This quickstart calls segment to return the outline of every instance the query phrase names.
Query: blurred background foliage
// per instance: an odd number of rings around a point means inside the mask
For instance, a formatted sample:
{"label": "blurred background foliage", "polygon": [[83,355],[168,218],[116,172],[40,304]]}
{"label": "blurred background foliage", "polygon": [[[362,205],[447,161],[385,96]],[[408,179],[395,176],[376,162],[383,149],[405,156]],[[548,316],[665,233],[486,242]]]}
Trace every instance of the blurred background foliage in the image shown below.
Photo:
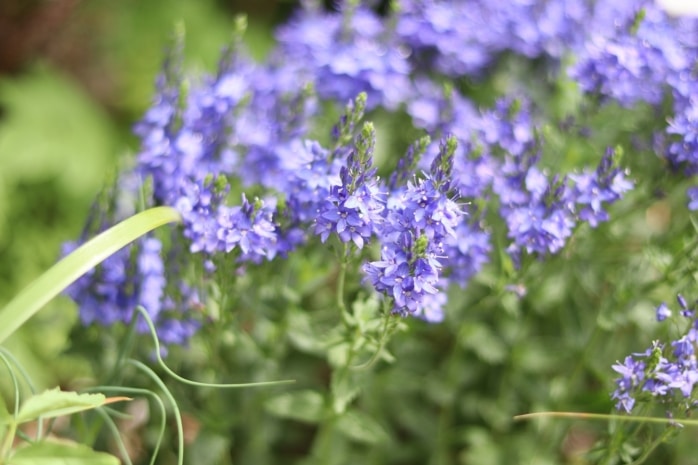
{"label": "blurred background foliage", "polygon": [[[514,423],[512,415],[539,410],[610,412],[611,364],[629,352],[644,350],[655,335],[653,307],[679,289],[688,294],[696,289],[670,276],[674,265],[689,267],[695,245],[684,240],[696,234],[690,219],[673,213],[685,200],[679,179],[664,179],[678,189],[663,193],[658,186],[643,185],[614,209],[611,222],[593,230],[583,227],[561,255],[545,262],[530,262],[513,284],[496,262],[471,283],[467,294],[453,290],[446,323],[432,326],[408,319],[388,347],[397,360],[354,373],[351,381],[362,388],[355,408],[356,422],[342,425],[343,438],[331,438],[336,463],[399,464],[530,464],[587,463],[578,457],[616,425],[556,420]],[[3,0],[0,4],[0,306],[59,256],[60,244],[78,237],[92,201],[124,157],[138,149],[130,128],[148,106],[173,24],[182,21],[186,28],[186,62],[188,70],[212,70],[231,32],[236,13],[248,13],[247,41],[253,54],[262,57],[272,42],[272,26],[290,15],[294,3],[269,0]],[[295,276],[276,276],[268,267],[235,282],[239,312],[205,331],[190,348],[172,348],[169,360],[182,375],[206,381],[255,381],[293,378],[299,382],[292,388],[221,391],[171,385],[185,413],[189,463],[302,463],[318,430],[311,415],[318,403],[317,393],[327,388],[332,365],[324,350],[332,337],[324,323],[332,320],[332,295],[303,271],[325,269],[330,280],[337,269],[308,257],[292,257]],[[56,299],[6,344],[22,361],[40,386],[79,387],[105,378],[123,334],[76,326],[75,306],[65,299]],[[680,442],[661,449],[656,463],[695,463],[688,451],[697,433],[685,430]],[[141,461],[145,461],[154,432],[138,423],[121,427]],[[583,153],[588,147],[570,146],[563,134],[552,131],[548,140],[571,153]],[[612,107],[597,116],[596,127],[617,127],[618,117]],[[624,120],[623,131],[637,131],[649,115],[637,112],[637,119]],[[150,380],[128,375],[129,385],[150,385]],[[654,166],[638,160],[628,163],[642,172]],[[569,93],[562,88],[554,105],[564,106]],[[150,345],[137,348],[144,361],[150,356]],[[254,292],[262,297],[250,303],[243,297]],[[161,463],[173,463],[170,450]]]}

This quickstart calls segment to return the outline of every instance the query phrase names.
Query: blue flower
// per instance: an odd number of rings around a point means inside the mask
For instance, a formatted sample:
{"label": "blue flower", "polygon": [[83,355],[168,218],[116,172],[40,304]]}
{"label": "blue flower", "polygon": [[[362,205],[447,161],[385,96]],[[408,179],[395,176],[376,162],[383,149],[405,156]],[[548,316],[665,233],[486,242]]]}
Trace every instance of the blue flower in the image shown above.
{"label": "blue flower", "polygon": [[[686,303],[684,297],[678,297],[679,303],[684,310],[682,317],[692,320],[691,329],[667,345],[656,341],[645,352],[632,354],[626,357],[624,363],[613,365],[613,369],[621,375],[616,380],[616,388],[611,397],[617,401],[616,408],[628,412],[632,410],[637,401],[652,400],[660,400],[681,409],[694,408],[692,397],[694,388],[698,381],[698,367],[695,354],[695,346],[698,341],[696,328],[697,322],[691,312],[686,312]],[[657,319],[663,321],[671,316],[671,312],[666,304],[662,303],[657,309]]]}
{"label": "blue flower", "polygon": [[689,198],[688,209],[692,211],[694,211],[698,210],[698,187],[692,187],[687,190],[687,194]]}
{"label": "blue flower", "polygon": [[[200,304],[196,292],[188,291],[189,296],[185,302],[182,298],[175,299],[165,293],[167,284],[165,272],[166,263],[163,258],[162,242],[154,237],[145,236],[134,245],[122,249],[105,260],[97,267],[87,273],[66,289],[66,294],[78,304],[81,321],[84,325],[97,324],[108,326],[117,323],[130,324],[137,306],[143,307],[155,325],[157,334],[163,344],[185,344],[199,326],[198,318],[189,311]],[[137,332],[146,333],[149,329],[145,321],[139,317],[136,326]],[[68,242],[63,249],[64,254],[71,252],[78,244]],[[170,269],[168,273],[173,281],[177,281],[174,270]],[[178,332],[173,332],[174,327],[181,328]],[[182,289],[191,289],[183,284]]]}
{"label": "blue flower", "polygon": [[617,401],[615,409],[630,412],[634,406],[635,400],[631,393],[636,387],[642,383],[645,377],[645,364],[642,360],[637,360],[632,356],[627,356],[622,364],[618,362],[612,366],[613,370],[622,375],[615,380],[617,388],[612,395],[612,398]]}
{"label": "blue flower", "polygon": [[354,243],[358,249],[362,249],[365,243],[373,234],[378,225],[382,220],[381,212],[384,208],[384,202],[380,193],[375,169],[372,165],[372,158],[375,142],[375,133],[372,126],[367,123],[349,153],[346,166],[341,166],[339,179],[340,183],[330,186],[327,198],[319,204],[315,221],[315,231],[324,243],[331,233],[336,233],[342,242],[346,243],[350,241]]}
{"label": "blue flower", "polygon": [[289,60],[304,64],[313,76],[316,90],[321,98],[343,103],[364,91],[367,95],[369,108],[380,106],[393,110],[403,103],[410,91],[409,75],[410,69],[403,48],[388,39],[392,36],[379,16],[363,6],[355,7],[346,5],[342,14],[325,13],[307,8],[303,9],[288,23],[278,29],[276,35],[279,45],[279,52]]}
{"label": "blue flower", "polygon": [[484,74],[503,52],[509,50],[528,57],[548,56],[559,59],[568,48],[581,41],[582,32],[589,15],[585,1],[574,0],[542,2],[514,1],[503,3],[480,1],[462,2],[454,1],[404,0],[397,14],[397,33],[413,52],[411,58],[417,68],[426,73],[435,69],[447,76],[456,78]]}
{"label": "blue flower", "polygon": [[380,259],[364,264],[363,269],[367,279],[377,291],[391,298],[393,302],[393,312],[403,315],[415,315],[432,321],[443,316],[442,307],[446,300],[440,295],[447,283],[441,276],[446,256],[448,238],[454,238],[458,225],[462,222],[464,213],[457,203],[449,197],[449,177],[455,146],[455,139],[451,138],[443,144],[441,152],[434,160],[430,172],[421,179],[415,179],[390,192],[383,215],[383,221],[377,225],[376,233],[381,247]]}
{"label": "blue flower", "polygon": [[[669,121],[669,125],[666,132],[672,136],[671,143],[669,144],[665,155],[674,169],[682,169],[687,176],[692,176],[698,173],[698,102],[693,98],[683,101],[678,99],[675,105],[675,114]],[[694,88],[698,90],[698,82]]]}
{"label": "blue flower", "polygon": [[595,172],[570,173],[569,178],[572,183],[572,187],[569,195],[570,201],[574,203],[577,214],[580,219],[587,222],[594,228],[601,222],[609,219],[608,213],[603,208],[604,204],[614,203],[620,199],[624,193],[632,189],[633,185],[631,181],[627,179],[627,172],[617,167],[614,160],[615,154],[612,149],[608,149],[605,154]]}
{"label": "blue flower", "polygon": [[276,226],[273,219],[275,209],[265,205],[264,201],[257,199],[254,204],[248,202],[246,196],[242,193],[241,205],[232,207],[220,206],[217,217],[218,228],[216,234],[222,251],[229,253],[236,248],[240,249],[240,260],[246,260],[258,262],[262,259],[272,260],[278,252]]}
{"label": "blue flower", "polygon": [[578,62],[570,71],[573,78],[579,82],[583,90],[590,92],[596,92],[606,99],[612,99],[624,106],[630,106],[638,102],[645,102],[655,105],[660,104],[667,89],[667,83],[673,80],[675,75],[683,72],[691,66],[691,57],[686,51],[681,38],[677,36],[680,30],[673,26],[664,12],[649,2],[630,2],[618,12],[598,5],[596,15],[609,13],[614,17],[600,23],[622,25],[603,29],[598,26],[594,27],[593,33],[583,49],[579,50],[580,58]]}
{"label": "blue flower", "polygon": [[656,311],[656,315],[657,321],[663,321],[671,316],[671,311],[667,305],[665,304],[667,303],[662,303],[657,307]]}

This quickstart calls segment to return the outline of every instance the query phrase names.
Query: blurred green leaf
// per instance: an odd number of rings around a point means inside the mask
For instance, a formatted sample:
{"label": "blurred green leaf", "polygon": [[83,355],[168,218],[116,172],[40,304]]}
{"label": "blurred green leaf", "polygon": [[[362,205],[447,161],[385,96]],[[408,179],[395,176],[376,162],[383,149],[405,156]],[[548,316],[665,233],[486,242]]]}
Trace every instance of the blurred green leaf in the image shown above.
{"label": "blurred green leaf", "polygon": [[265,409],[270,413],[278,417],[292,419],[309,423],[316,423],[322,418],[324,401],[322,394],[316,391],[308,390],[298,391],[280,394],[268,400],[265,404]]}
{"label": "blurred green leaf", "polygon": [[22,405],[16,420],[17,424],[35,420],[40,417],[51,418],[70,414],[99,407],[105,404],[106,398],[103,394],[81,394],[74,392],[66,392],[55,388],[33,396],[26,400]]}
{"label": "blurred green leaf", "polygon": [[75,443],[46,441],[41,441],[18,449],[8,461],[8,465],[119,465],[120,461],[115,457],[109,454],[95,451],[84,445]]}
{"label": "blurred green leaf", "polygon": [[369,416],[362,412],[355,410],[349,410],[339,417],[337,423],[337,429],[349,438],[359,442],[370,444],[376,444],[388,441],[389,437],[384,428]]}
{"label": "blurred green leaf", "polygon": [[291,343],[298,349],[306,353],[323,354],[323,345],[318,336],[317,331],[312,328],[309,313],[291,308],[287,315],[287,330],[286,335]]}
{"label": "blurred green leaf", "polygon": [[0,398],[0,425],[2,424],[6,424],[10,421],[11,421],[13,416],[12,415],[8,410],[4,399]]}
{"label": "blurred green leaf", "polygon": [[134,240],[164,224],[181,221],[179,213],[172,207],[155,207],[139,213],[119,223],[83,244],[50,268],[13,298],[7,305],[0,310],[0,344],[26,321],[52,299],[89,270]]}
{"label": "blurred green leaf", "polygon": [[462,327],[459,336],[459,341],[462,346],[473,351],[483,360],[489,363],[494,364],[501,363],[507,355],[507,348],[502,342],[499,336],[491,331],[487,325],[480,323],[472,322]]}
{"label": "blurred green leaf", "polygon": [[360,380],[363,375],[360,371],[343,368],[334,372],[331,383],[331,388],[333,403],[332,408],[335,413],[342,414],[348,406],[358,395],[361,391],[361,384]]}
{"label": "blurred green leaf", "polygon": [[107,164],[112,158],[116,143],[114,131],[105,112],[72,82],[55,71],[48,68],[37,68],[19,78],[0,78],[0,103],[5,113],[0,128],[0,171],[7,189],[19,182],[32,182],[45,179],[57,180],[62,192],[72,196],[93,195],[103,182]]}

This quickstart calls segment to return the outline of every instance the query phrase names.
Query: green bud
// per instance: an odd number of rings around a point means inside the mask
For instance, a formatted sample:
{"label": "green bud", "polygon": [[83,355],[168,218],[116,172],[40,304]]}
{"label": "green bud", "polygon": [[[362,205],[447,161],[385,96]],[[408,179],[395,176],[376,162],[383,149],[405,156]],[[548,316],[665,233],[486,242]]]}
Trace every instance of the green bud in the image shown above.
{"label": "green bud", "polygon": [[429,243],[428,238],[424,235],[420,235],[422,236],[418,236],[414,242],[413,249],[413,254],[415,259],[420,257],[424,257]]}

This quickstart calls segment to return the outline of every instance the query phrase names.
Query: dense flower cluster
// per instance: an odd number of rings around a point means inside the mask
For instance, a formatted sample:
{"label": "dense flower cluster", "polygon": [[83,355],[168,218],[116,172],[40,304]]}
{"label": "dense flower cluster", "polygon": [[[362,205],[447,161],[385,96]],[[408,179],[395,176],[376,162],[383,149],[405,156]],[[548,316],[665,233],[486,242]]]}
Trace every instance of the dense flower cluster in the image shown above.
{"label": "dense flower cluster", "polygon": [[381,221],[381,212],[384,206],[380,195],[376,170],[372,165],[372,154],[375,144],[375,133],[372,126],[368,122],[357,139],[355,149],[349,153],[346,166],[341,166],[339,178],[340,183],[330,187],[328,196],[319,203],[316,213],[315,222],[315,233],[319,235],[324,243],[330,234],[335,232],[343,243],[352,241],[360,250],[371,237]]}
{"label": "dense flower cluster", "polygon": [[[693,396],[694,387],[698,382],[698,365],[695,352],[698,341],[698,321],[694,305],[690,307],[680,294],[677,299],[680,309],[680,317],[686,320],[689,324],[686,332],[676,339],[667,344],[655,340],[645,352],[628,355],[622,363],[619,362],[612,367],[620,376],[616,379],[616,389],[611,396],[616,402],[616,408],[630,413],[638,401],[653,400],[679,406],[683,410],[690,410],[696,406]],[[671,317],[672,313],[667,304],[663,303],[657,308],[657,321],[664,321]]]}
{"label": "dense flower cluster", "polygon": [[[179,274],[165,278],[158,262],[178,253],[201,254],[207,273],[215,273],[217,259],[227,258],[237,265],[283,259],[304,246],[316,247],[335,238],[364,261],[365,281],[392,300],[394,312],[440,320],[447,285],[463,286],[490,261],[494,231],[501,225],[507,237],[497,238],[516,265],[528,254],[540,258],[560,252],[581,222],[594,227],[609,219],[608,207],[633,187],[615,151],[586,156],[574,167],[545,159],[546,132],[550,127],[550,110],[540,106],[531,90],[521,83],[498,83],[490,106],[470,100],[469,83],[480,82],[512,56],[538,60],[529,72],[549,85],[571,77],[582,92],[599,96],[598,102],[628,106],[641,102],[656,106],[671,98],[667,125],[655,133],[658,149],[672,170],[691,176],[698,172],[696,74],[693,63],[698,55],[698,22],[672,19],[648,1],[597,2],[592,7],[585,0],[516,1],[512,2],[401,0],[380,15],[365,2],[347,0],[332,12],[306,2],[276,31],[277,45],[263,63],[247,58],[240,38],[223,54],[216,74],[188,80],[182,71],[177,48],[172,52],[158,81],[155,101],[134,129],[141,141],[134,172],[148,182],[123,187],[133,199],[143,190],[146,205],[171,205],[179,210],[184,220],[178,236],[160,246],[148,242],[114,257],[70,291],[82,308],[85,323],[124,321],[134,305],[144,305],[152,315],[170,311],[200,291]],[[403,155],[380,146],[381,136],[363,119],[365,111],[376,110],[406,126],[405,132],[429,133],[434,143],[423,137]],[[345,107],[328,140],[317,138],[328,129],[327,115]],[[144,296],[120,289],[136,281]],[[696,188],[689,191],[691,209],[698,206]],[[385,182],[376,174],[395,166]],[[95,315],[94,299],[108,303]],[[111,222],[129,214],[114,210]]]}
{"label": "dense flower cluster", "polygon": [[378,224],[378,233],[381,250],[380,260],[367,263],[364,267],[364,271],[375,289],[393,298],[395,312],[405,315],[415,314],[431,321],[437,321],[443,318],[442,307],[446,297],[439,296],[442,283],[440,278],[443,262],[448,260],[444,254],[447,239],[456,237],[456,228],[462,220],[463,211],[449,196],[450,174],[456,139],[450,139],[443,147],[434,162],[430,173],[422,179],[415,179],[391,192],[388,199],[383,221]]}
{"label": "dense flower cluster", "polygon": [[397,22],[397,35],[414,51],[415,59],[421,69],[436,69],[450,77],[481,74],[499,55],[507,50],[531,58],[543,55],[559,58],[568,47],[579,40],[579,26],[588,16],[585,3],[577,0],[533,2],[525,1],[511,1],[505,5],[483,1],[467,2],[451,1],[437,2],[422,0],[408,0],[400,3]]}
{"label": "dense flower cluster", "polygon": [[361,92],[366,92],[371,108],[379,105],[394,111],[410,95],[409,65],[406,59],[407,52],[396,41],[384,22],[375,12],[363,6],[358,6],[351,2],[345,2],[343,15],[329,14],[314,8],[308,8],[300,12],[286,25],[279,28],[276,36],[280,46],[278,53],[291,60],[306,64],[312,74],[318,94],[321,98],[342,102],[352,99]]}

